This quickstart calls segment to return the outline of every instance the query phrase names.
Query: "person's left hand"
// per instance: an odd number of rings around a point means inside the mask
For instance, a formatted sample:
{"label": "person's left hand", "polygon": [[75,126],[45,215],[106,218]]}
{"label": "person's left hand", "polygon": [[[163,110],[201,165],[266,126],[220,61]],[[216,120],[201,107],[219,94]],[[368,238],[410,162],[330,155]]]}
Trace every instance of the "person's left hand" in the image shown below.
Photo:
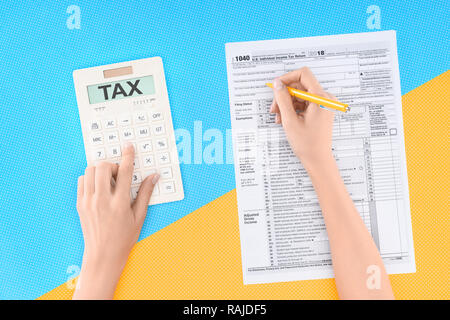
{"label": "person's left hand", "polygon": [[[84,176],[78,177],[77,208],[79,214],[85,245],[81,275],[82,282],[81,287],[89,285],[91,275],[97,277],[95,281],[102,283],[101,279],[106,280],[106,287],[112,287],[112,294],[131,250],[137,241],[147,213],[148,203],[154,187],[160,175],[156,174],[147,177],[142,183],[135,201],[131,201],[130,191],[134,165],[135,151],[131,144],[122,149],[122,161],[120,166],[106,162],[102,162],[97,165],[86,168]],[[97,298],[106,297],[96,295]]]}

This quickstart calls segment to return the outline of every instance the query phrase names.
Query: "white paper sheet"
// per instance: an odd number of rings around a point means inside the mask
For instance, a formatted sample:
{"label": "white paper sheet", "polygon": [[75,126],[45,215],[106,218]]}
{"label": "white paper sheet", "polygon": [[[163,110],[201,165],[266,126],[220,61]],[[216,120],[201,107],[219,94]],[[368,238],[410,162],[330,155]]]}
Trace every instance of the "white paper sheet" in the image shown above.
{"label": "white paper sheet", "polygon": [[292,152],[280,126],[274,123],[274,116],[268,113],[274,94],[264,85],[276,77],[304,66],[310,67],[324,88],[335,95],[339,101],[350,104],[350,113],[336,113],[333,135],[333,151],[348,191],[379,249],[389,273],[402,273],[415,272],[415,267],[406,166],[399,73],[395,31],[368,33],[226,44],[226,53],[234,153],[244,284],[264,283],[333,277],[328,240],[318,201],[307,173]]}

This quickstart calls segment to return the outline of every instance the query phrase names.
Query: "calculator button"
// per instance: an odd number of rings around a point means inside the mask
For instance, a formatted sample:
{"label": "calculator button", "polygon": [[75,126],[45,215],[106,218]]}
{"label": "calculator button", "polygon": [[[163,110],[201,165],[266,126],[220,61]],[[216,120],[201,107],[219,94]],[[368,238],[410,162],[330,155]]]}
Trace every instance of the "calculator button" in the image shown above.
{"label": "calculator button", "polygon": [[144,138],[149,136],[150,134],[149,128],[147,127],[140,127],[138,128],[137,129],[137,137],[140,138]]}
{"label": "calculator button", "polygon": [[104,120],[104,128],[107,129],[115,128],[116,126],[116,120],[114,119],[108,119]]}
{"label": "calculator button", "polygon": [[128,140],[134,139],[135,135],[134,137],[134,132],[132,128],[128,128],[130,129],[126,129],[122,131],[122,137],[123,139]]}
{"label": "calculator button", "polygon": [[139,124],[140,123],[146,123],[148,121],[147,114],[145,113],[138,113],[134,114],[134,119],[135,123]]}
{"label": "calculator button", "polygon": [[105,153],[105,149],[103,148],[98,148],[100,149],[95,149],[93,155],[94,159],[97,160],[104,160],[106,157]]}
{"label": "calculator button", "polygon": [[137,184],[141,182],[142,181],[141,174],[138,172],[134,172],[132,178],[132,184]]}
{"label": "calculator button", "polygon": [[106,133],[106,139],[107,143],[115,143],[119,142],[119,138],[118,133],[117,131],[112,131],[114,132],[110,132]]}
{"label": "calculator button", "polygon": [[167,168],[161,168],[160,170],[160,174],[162,179],[168,179],[172,178],[172,169],[169,167],[165,167]]}
{"label": "calculator button", "polygon": [[143,162],[143,166],[145,167],[149,167],[154,166],[154,159],[153,155],[148,155],[143,157],[142,156]]}
{"label": "calculator button", "polygon": [[90,127],[91,131],[96,131],[101,129],[101,125],[99,120],[95,120],[91,122]]}
{"label": "calculator button", "polygon": [[170,181],[169,182],[165,182],[161,184],[161,189],[162,193],[174,193],[175,191],[175,187],[174,182]]}
{"label": "calculator button", "polygon": [[158,185],[155,185],[152,192],[152,196],[155,195],[159,195],[159,189]]}
{"label": "calculator button", "polygon": [[99,145],[103,144],[103,134],[99,133],[97,134],[95,134],[91,135],[91,143],[94,145]]}
{"label": "calculator button", "polygon": [[131,188],[131,196],[132,200],[135,200],[137,197],[139,191],[139,187],[135,187]]}
{"label": "calculator button", "polygon": [[158,150],[162,150],[167,148],[167,139],[163,138],[159,139],[157,139],[156,142],[156,147]]}
{"label": "calculator button", "polygon": [[165,128],[163,124],[161,124],[159,125],[153,126],[152,129],[154,134],[156,135],[160,135],[165,133]]}
{"label": "calculator button", "polygon": [[121,155],[121,151],[120,146],[112,146],[108,148],[108,156],[109,158],[113,158],[120,157]]}
{"label": "calculator button", "polygon": [[162,165],[170,163],[170,158],[168,153],[162,153],[158,155],[158,163]]}
{"label": "calculator button", "polygon": [[142,179],[144,179],[153,174],[157,172],[156,171],[155,169],[151,169],[151,170],[144,171],[142,175]]}
{"label": "calculator button", "polygon": [[163,120],[163,115],[161,111],[153,111],[151,114],[151,120],[154,121],[158,121]]}
{"label": "calculator button", "polygon": [[138,148],[139,152],[146,153],[152,151],[152,145],[150,140],[146,140],[138,143]]}
{"label": "calculator button", "polygon": [[137,158],[136,157],[134,161],[133,165],[134,163],[134,168],[137,169],[139,168],[139,159]]}
{"label": "calculator button", "polygon": [[131,116],[129,115],[122,115],[121,117],[120,115],[119,122],[120,126],[127,126],[131,125],[132,119],[131,121]]}

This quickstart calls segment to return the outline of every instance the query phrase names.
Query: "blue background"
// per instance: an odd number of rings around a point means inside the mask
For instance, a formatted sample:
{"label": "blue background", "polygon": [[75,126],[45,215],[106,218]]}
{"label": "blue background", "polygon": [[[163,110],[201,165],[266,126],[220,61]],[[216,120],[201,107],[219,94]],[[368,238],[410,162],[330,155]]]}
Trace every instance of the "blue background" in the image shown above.
{"label": "blue background", "polygon": [[[81,265],[83,246],[82,235],[75,206],[77,177],[83,174],[86,162],[71,71],[77,69],[161,55],[164,63],[175,128],[184,128],[193,133],[194,121],[202,121],[203,129],[216,128],[224,133],[230,126],[224,43],[229,42],[300,37],[372,31],[366,28],[367,6],[374,4],[381,8],[381,30],[397,30],[402,95],[449,69],[449,1],[318,1],[257,2],[253,1],[134,1],[118,3],[111,1],[70,1],[35,2],[1,1],[0,6],[0,140],[0,299],[25,299],[36,298],[66,281],[68,265]],[[192,165],[181,167],[186,196],[184,201],[152,207],[141,234],[142,239],[234,188],[234,170],[232,165]],[[81,30],[70,30],[66,27],[67,7],[73,4],[81,8]]]}

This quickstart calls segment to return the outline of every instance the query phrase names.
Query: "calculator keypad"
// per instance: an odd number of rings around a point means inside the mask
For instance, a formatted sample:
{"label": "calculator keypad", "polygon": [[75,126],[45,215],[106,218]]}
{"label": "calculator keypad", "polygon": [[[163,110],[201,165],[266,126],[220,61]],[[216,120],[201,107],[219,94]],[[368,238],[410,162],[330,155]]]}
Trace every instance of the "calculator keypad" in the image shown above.
{"label": "calculator keypad", "polygon": [[176,193],[176,185],[174,179],[172,159],[168,150],[168,138],[166,135],[166,130],[163,113],[157,109],[149,113],[141,111],[133,114],[125,114],[114,117],[108,117],[104,119],[99,119],[91,121],[89,125],[89,141],[92,152],[92,159],[96,162],[107,160],[113,163],[120,163],[120,158],[122,154],[122,145],[126,142],[130,142],[135,146],[136,157],[134,162],[135,168],[132,178],[132,184],[131,193],[132,199],[136,199],[138,192],[140,183],[148,176],[157,172],[160,174],[160,180],[154,189],[153,195],[160,195]]}

